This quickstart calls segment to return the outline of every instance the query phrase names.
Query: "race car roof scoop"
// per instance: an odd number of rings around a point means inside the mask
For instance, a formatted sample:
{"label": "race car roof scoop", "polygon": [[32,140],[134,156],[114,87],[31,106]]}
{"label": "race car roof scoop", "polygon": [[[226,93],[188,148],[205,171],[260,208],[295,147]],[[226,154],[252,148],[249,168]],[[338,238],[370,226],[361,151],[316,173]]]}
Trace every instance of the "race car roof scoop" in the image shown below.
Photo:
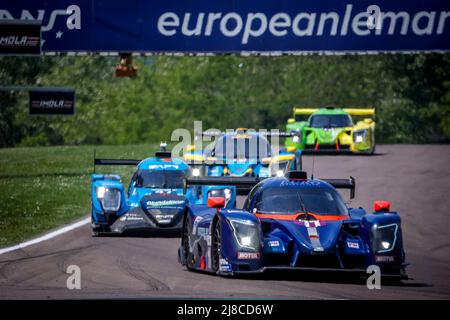
{"label": "race car roof scoop", "polygon": [[307,178],[307,173],[304,171],[288,171],[285,175],[286,178],[290,180],[306,180]]}
{"label": "race car roof scoop", "polygon": [[171,152],[169,151],[159,151],[155,152],[155,157],[160,158],[171,158],[172,156]]}

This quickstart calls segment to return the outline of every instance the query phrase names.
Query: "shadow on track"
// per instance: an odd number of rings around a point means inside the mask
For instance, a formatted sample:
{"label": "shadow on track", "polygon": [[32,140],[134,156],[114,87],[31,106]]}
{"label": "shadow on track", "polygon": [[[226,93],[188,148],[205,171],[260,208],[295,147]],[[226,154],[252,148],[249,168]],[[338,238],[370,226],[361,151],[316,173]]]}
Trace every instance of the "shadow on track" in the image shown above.
{"label": "shadow on track", "polygon": [[347,153],[341,152],[342,153],[330,152],[323,151],[319,153],[318,153],[303,151],[301,156],[319,156],[317,157],[326,156],[341,157],[345,156],[356,157],[371,157],[384,156],[388,154],[389,153],[377,153],[371,154],[357,153],[345,152]]}
{"label": "shadow on track", "polygon": [[108,234],[104,234],[98,235],[101,237],[107,237],[130,238],[181,238],[181,231],[175,231],[155,230],[151,231],[145,230],[134,230],[132,231],[125,231],[121,234],[113,234],[115,233]]}
{"label": "shadow on track", "polygon": [[[239,275],[232,277],[234,278],[244,280],[244,279],[249,280],[283,281],[314,282],[319,283],[342,284],[366,285],[367,279],[366,275],[358,275],[346,273],[321,271],[266,271],[266,273],[249,275]],[[414,279],[402,280],[398,278],[386,277],[382,277],[381,282],[381,286],[408,287],[432,287],[432,285],[416,282],[410,282]]]}

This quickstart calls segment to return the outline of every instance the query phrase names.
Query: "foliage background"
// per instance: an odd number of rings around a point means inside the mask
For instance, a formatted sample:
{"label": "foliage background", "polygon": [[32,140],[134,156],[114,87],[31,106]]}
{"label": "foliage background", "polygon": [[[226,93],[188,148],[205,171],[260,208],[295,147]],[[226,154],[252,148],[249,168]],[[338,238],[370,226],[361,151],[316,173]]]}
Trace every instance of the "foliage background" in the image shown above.
{"label": "foliage background", "polygon": [[211,127],[222,129],[242,127],[283,129],[293,106],[322,106],[331,104],[344,107],[361,107],[374,106],[377,110],[377,141],[387,143],[445,143],[450,141],[450,54],[416,54],[412,55],[244,57],[228,56],[206,57],[156,57],[134,58],[139,68],[139,77],[132,79],[115,79],[113,71],[117,57],[0,57],[0,85],[17,85],[68,86],[76,89],[76,115],[72,117],[29,117],[26,92],[0,92],[0,147],[55,145],[84,145],[145,143],[170,139],[171,132],[177,128],[193,129],[193,120],[203,120],[205,129]]}

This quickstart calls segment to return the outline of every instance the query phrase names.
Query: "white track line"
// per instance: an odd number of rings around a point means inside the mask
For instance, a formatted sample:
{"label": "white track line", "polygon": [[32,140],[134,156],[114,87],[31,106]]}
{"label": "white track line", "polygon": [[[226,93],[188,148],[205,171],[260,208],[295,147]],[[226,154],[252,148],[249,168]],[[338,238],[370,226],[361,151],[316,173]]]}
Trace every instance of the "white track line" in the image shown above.
{"label": "white track line", "polygon": [[91,218],[89,217],[82,220],[66,226],[54,231],[37,238],[21,243],[17,245],[1,249],[0,250],[0,255],[9,252],[24,248],[44,241],[49,240],[60,235],[68,232],[75,229],[87,224],[91,222]]}

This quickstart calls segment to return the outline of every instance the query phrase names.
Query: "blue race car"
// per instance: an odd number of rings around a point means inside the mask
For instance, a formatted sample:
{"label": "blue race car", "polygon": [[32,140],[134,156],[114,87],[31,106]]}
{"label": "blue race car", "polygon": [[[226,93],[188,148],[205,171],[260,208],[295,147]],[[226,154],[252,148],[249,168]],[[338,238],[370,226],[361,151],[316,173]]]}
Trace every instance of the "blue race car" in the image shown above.
{"label": "blue race car", "polygon": [[92,208],[91,212],[92,222],[92,231],[94,236],[102,234],[120,234],[131,231],[168,231],[177,232],[181,231],[183,211],[188,203],[206,203],[209,195],[220,196],[227,198],[227,207],[234,207],[236,194],[234,187],[227,187],[219,186],[215,188],[203,186],[204,194],[201,193],[199,187],[190,187],[183,192],[183,179],[191,174],[189,166],[180,159],[172,158],[171,153],[165,150],[165,145],[162,145],[162,149],[155,153],[155,157],[151,157],[143,160],[107,159],[94,159],[94,173],[96,165],[133,165],[137,166],[126,191],[118,175],[93,174],[91,178],[91,186]]}
{"label": "blue race car", "polygon": [[397,279],[406,279],[405,265],[405,253],[403,249],[402,234],[399,214],[390,210],[390,204],[385,201],[375,201],[374,213],[368,213],[363,209],[348,208],[336,188],[349,188],[353,199],[356,185],[354,179],[307,179],[306,172],[288,172],[286,177],[276,177],[265,179],[246,177],[242,178],[226,177],[199,177],[188,179],[185,185],[190,186],[206,184],[233,185],[250,190],[242,209],[225,209],[223,197],[210,198],[207,205],[188,205],[183,220],[183,227],[181,243],[179,250],[179,262],[190,270],[200,270],[222,275],[229,275],[259,273],[269,270],[302,270],[351,271],[363,274],[368,266],[375,265],[380,268],[382,276],[391,276]]}
{"label": "blue race car", "polygon": [[205,132],[196,134],[196,138],[199,136],[213,136],[217,138],[213,145],[203,150],[195,150],[195,146],[188,146],[187,150],[184,154],[184,159],[196,171],[198,176],[226,176],[239,177],[248,176],[259,177],[282,176],[289,170],[302,170],[302,164],[301,151],[293,149],[294,153],[287,149],[282,149],[276,154],[266,137],[275,135],[279,137],[292,137],[296,133],[280,133],[258,132],[244,128],[239,128],[232,132]]}

